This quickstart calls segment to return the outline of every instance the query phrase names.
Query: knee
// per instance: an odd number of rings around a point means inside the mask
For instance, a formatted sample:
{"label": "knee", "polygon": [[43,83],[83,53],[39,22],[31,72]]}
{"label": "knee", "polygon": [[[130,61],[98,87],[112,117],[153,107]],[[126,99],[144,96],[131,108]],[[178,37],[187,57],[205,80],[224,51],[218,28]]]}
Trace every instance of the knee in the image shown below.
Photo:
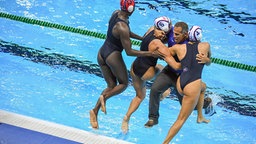
{"label": "knee", "polygon": [[127,90],[128,85],[128,81],[126,84],[126,82],[124,83],[119,83],[120,88],[121,86],[121,88],[123,92],[126,88]]}
{"label": "knee", "polygon": [[108,88],[111,89],[112,89],[117,86],[117,83],[115,82],[111,83],[108,83]]}
{"label": "knee", "polygon": [[133,102],[135,99],[136,102],[140,104],[144,99],[146,97],[140,96],[137,95],[134,99]]}
{"label": "knee", "polygon": [[118,82],[112,83],[109,84],[108,87],[112,88],[112,89],[116,87],[116,86],[120,86],[122,90],[123,89],[126,89],[128,86],[128,80],[119,80]]}
{"label": "knee", "polygon": [[138,94],[136,97],[141,101],[143,101],[145,98],[146,94]]}
{"label": "knee", "polygon": [[125,86],[123,86],[125,90],[128,86],[128,83],[122,84]]}

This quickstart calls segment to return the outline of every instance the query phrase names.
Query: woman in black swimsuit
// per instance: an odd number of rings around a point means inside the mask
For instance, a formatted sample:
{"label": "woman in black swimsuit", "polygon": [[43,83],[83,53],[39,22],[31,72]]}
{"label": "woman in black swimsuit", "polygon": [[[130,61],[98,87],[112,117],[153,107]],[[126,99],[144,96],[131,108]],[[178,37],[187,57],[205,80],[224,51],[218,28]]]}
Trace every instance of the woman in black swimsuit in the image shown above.
{"label": "woman in black swimsuit", "polygon": [[[177,44],[173,46],[170,50],[171,55],[177,55],[181,63],[183,71],[178,78],[176,86],[178,91],[183,97],[181,109],[177,119],[169,130],[169,131],[165,139],[164,144],[168,144],[178,132],[186,121],[194,109],[197,104],[197,111],[198,115],[197,120],[198,124],[203,122],[206,123],[211,122],[203,117],[202,111],[204,100],[204,96],[206,85],[201,79],[202,71],[203,71],[204,63],[198,62],[196,55],[200,53],[201,54],[211,58],[210,45],[208,42],[200,42],[202,36],[202,32],[200,26],[193,26],[189,32],[189,44]],[[169,65],[172,59],[168,59],[168,57],[164,58]]]}
{"label": "woman in black swimsuit", "polygon": [[[140,104],[144,99],[146,95],[146,81],[153,79],[163,68],[163,66],[158,64],[157,63],[158,58],[152,57],[137,57],[133,63],[130,70],[133,83],[133,86],[136,92],[136,97],[134,97],[130,104],[129,108],[126,114],[123,119],[122,125],[122,129],[123,133],[127,132],[129,128],[128,124],[130,119],[130,116],[136,111]],[[141,44],[140,49],[142,51],[150,51],[152,52],[156,50],[161,51],[165,48],[170,57],[170,53],[168,51],[168,47],[163,43],[167,42],[166,35],[170,30],[172,24],[170,19],[167,17],[162,17],[156,18],[154,22],[154,26],[152,27],[146,32]],[[180,67],[180,63],[177,63],[178,67]]]}
{"label": "woman in black swimsuit", "polygon": [[107,84],[107,88],[103,90],[94,108],[95,109],[90,110],[90,123],[93,128],[98,128],[98,123],[97,118],[98,112],[100,108],[106,115],[106,109],[105,104],[106,100],[113,96],[121,93],[127,88],[128,84],[128,75],[126,66],[121,54],[124,49],[128,56],[159,56],[153,52],[149,51],[138,51],[131,48],[131,42],[130,38],[133,38],[141,40],[143,38],[139,36],[130,31],[128,18],[131,16],[134,11],[135,4],[134,0],[120,0],[121,10],[118,10],[113,13],[110,19],[108,28],[107,37],[103,45],[100,49],[98,55],[97,60],[104,78]]}

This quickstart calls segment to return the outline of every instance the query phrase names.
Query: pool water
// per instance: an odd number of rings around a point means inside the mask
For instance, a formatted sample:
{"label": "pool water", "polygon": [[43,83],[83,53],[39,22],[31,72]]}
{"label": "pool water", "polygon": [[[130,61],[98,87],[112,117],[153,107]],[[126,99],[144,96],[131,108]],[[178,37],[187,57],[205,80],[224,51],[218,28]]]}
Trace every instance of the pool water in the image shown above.
{"label": "pool water", "polygon": [[[93,108],[101,92],[107,86],[100,74],[96,59],[97,52],[105,40],[45,27],[23,23],[7,19],[1,18],[0,25],[0,68],[0,109],[6,110],[70,126],[96,133],[136,143],[161,143],[165,137],[170,127],[175,120],[179,112],[180,106],[173,94],[161,102],[159,125],[149,129],[144,128],[144,124],[147,120],[148,108],[148,95],[140,107],[131,117],[129,133],[125,135],[121,133],[121,125],[122,119],[128,108],[130,102],[135,95],[133,87],[129,86],[126,91],[108,100],[107,107],[108,114],[99,113],[99,130],[92,130],[89,121],[89,110]],[[195,24],[200,25],[204,31],[203,41],[210,41],[213,57],[255,66],[256,46],[254,41],[256,37],[256,17],[255,4],[239,0],[234,2],[213,0],[209,1],[162,1],[146,0],[144,1],[136,1],[136,10],[130,18],[130,25],[132,30],[141,35],[151,26],[154,18],[163,15],[169,16],[174,23],[178,21],[185,21],[191,26]],[[172,143],[190,144],[207,143],[213,144],[232,143],[256,143],[255,135],[256,131],[256,88],[256,73],[211,63],[210,67],[205,67],[203,74],[203,79],[207,84],[207,93],[213,100],[216,114],[206,116],[212,120],[209,124],[196,124],[196,111],[191,115],[181,130],[176,136]],[[112,11],[119,8],[119,3],[113,0],[109,0],[107,4],[100,0],[92,1],[74,0],[70,1],[50,0],[45,1],[25,0],[8,1],[2,0],[0,4],[0,11],[12,14],[51,22],[84,29],[101,33],[106,33],[108,20]],[[127,56],[123,53],[128,69],[135,58]],[[139,49],[138,45],[133,48]],[[165,65],[163,61],[159,62]]]}

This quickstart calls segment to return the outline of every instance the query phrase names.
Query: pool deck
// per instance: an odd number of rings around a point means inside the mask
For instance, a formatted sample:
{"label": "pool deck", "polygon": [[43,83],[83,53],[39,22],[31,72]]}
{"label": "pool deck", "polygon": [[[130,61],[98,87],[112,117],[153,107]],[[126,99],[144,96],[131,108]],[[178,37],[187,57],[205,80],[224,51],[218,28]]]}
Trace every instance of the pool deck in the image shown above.
{"label": "pool deck", "polygon": [[2,110],[0,110],[0,144],[18,144],[16,143],[23,144],[130,144],[132,143],[113,138],[100,135],[89,132],[75,128],[62,125],[42,120],[22,115]]}

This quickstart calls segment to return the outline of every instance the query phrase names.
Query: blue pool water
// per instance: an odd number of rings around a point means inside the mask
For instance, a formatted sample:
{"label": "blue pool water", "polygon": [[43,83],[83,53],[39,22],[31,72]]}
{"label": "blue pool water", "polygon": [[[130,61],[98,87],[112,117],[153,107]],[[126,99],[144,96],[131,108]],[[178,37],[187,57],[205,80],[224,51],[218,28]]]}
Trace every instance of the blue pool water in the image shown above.
{"label": "blue pool water", "polygon": [[[131,85],[121,94],[112,98],[107,101],[107,116],[99,112],[99,130],[92,130],[89,123],[89,111],[94,105],[105,85],[104,79],[101,77],[96,58],[97,51],[104,41],[101,39],[40,26],[23,23],[7,19],[0,18],[0,95],[0,109],[6,110],[70,126],[96,133],[136,143],[161,143],[165,137],[169,128],[175,120],[180,108],[179,104],[173,95],[161,102],[159,125],[149,129],[144,128],[144,124],[147,120],[148,108],[148,96],[143,102],[140,107],[131,117],[129,134],[125,135],[121,134],[121,121],[135,93]],[[255,40],[256,36],[256,3],[239,0],[233,2],[216,0],[205,1],[201,0],[191,1],[170,1],[142,0],[136,2],[136,10],[130,18],[130,25],[132,30],[141,35],[151,26],[154,18],[161,15],[168,15],[174,23],[178,21],[185,21],[191,26],[195,24],[200,25],[204,31],[203,41],[211,42],[212,56],[218,58],[255,66],[256,48]],[[207,117],[211,119],[210,124],[196,124],[196,111],[192,114],[182,129],[176,136],[172,143],[191,144],[202,144],[207,143],[212,144],[233,143],[256,143],[255,135],[256,131],[256,73],[220,65],[212,63],[210,67],[205,67],[203,74],[203,80],[208,84],[207,95],[213,99],[216,114]],[[0,0],[0,11],[12,14],[51,22],[102,33],[106,33],[108,20],[112,11],[119,8],[119,3],[113,0],[104,3],[100,0],[91,1],[79,0],[64,1],[56,0],[37,1],[33,0]],[[128,70],[135,57],[128,57],[124,54]],[[136,50],[140,47],[133,46]],[[160,63],[166,64],[161,60]]]}

